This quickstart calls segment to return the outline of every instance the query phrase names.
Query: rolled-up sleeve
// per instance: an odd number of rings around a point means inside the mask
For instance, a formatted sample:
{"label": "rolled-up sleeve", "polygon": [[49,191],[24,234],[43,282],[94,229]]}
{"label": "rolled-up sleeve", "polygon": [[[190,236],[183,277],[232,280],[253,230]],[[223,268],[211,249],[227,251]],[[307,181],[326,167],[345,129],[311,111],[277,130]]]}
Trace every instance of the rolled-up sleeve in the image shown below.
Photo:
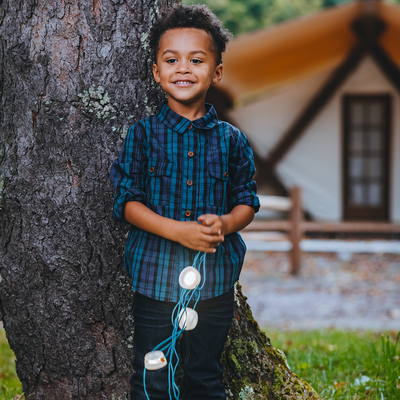
{"label": "rolled-up sleeve", "polygon": [[144,162],[143,143],[146,137],[142,130],[137,125],[133,125],[129,130],[122,149],[118,157],[113,163],[111,169],[110,178],[113,186],[116,192],[114,199],[113,213],[113,217],[116,221],[125,222],[124,217],[124,209],[126,202],[132,201],[145,202],[144,184],[142,170]]}
{"label": "rolled-up sleeve", "polygon": [[252,149],[246,137],[241,131],[237,130],[231,137],[231,143],[229,155],[229,174],[228,197],[228,208],[230,212],[236,205],[247,205],[254,208],[255,212],[259,211],[260,204],[257,195],[257,187],[256,182],[252,179],[255,173],[254,158]]}

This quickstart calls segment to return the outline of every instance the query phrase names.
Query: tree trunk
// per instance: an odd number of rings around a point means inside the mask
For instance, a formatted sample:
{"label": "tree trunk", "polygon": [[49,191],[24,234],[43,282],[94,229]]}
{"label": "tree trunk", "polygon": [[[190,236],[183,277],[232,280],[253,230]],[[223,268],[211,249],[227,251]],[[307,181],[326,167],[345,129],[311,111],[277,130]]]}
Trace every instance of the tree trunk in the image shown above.
{"label": "tree trunk", "polygon": [[[154,111],[163,96],[152,80],[148,33],[151,25],[161,11],[172,4],[175,0],[0,0],[0,127],[0,317],[3,321],[9,342],[16,355],[18,376],[29,399],[127,399],[131,372],[133,325],[131,309],[133,293],[123,266],[123,252],[127,228],[112,221],[111,214],[113,191],[109,182],[110,164],[120,150],[129,125]],[[317,399],[312,389],[289,373],[281,355],[271,347],[252,318],[244,299],[238,294],[237,318],[233,325],[225,354],[227,390],[231,398],[306,399],[309,393]]]}
{"label": "tree trunk", "polygon": [[224,381],[229,399],[240,400],[254,400],[258,399],[279,400],[316,400],[321,399],[313,388],[306,382],[291,372],[283,351],[274,348],[253,317],[251,310],[242,293],[240,284],[238,282],[235,287],[235,316],[229,334],[222,358],[225,368]]}

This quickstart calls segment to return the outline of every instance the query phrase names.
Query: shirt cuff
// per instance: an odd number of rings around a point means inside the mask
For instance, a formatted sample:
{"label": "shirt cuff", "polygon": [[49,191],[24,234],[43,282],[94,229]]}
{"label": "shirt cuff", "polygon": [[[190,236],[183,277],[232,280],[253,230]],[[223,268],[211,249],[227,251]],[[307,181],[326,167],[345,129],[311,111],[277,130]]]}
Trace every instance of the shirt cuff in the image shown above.
{"label": "shirt cuff", "polygon": [[119,222],[122,222],[126,224],[130,224],[124,219],[124,212],[125,204],[130,201],[136,201],[144,203],[145,199],[145,195],[142,191],[135,189],[131,189],[115,196],[114,200],[113,215],[113,219]]}

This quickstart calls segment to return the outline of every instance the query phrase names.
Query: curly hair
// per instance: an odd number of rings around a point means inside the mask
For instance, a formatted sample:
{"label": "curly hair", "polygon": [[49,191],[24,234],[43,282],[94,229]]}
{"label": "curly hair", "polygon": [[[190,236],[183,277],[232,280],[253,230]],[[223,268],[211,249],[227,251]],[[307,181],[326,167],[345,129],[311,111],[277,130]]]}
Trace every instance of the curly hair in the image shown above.
{"label": "curly hair", "polygon": [[229,31],[223,28],[222,23],[218,19],[206,5],[188,5],[178,4],[163,14],[151,29],[150,34],[150,47],[153,51],[153,56],[156,61],[157,54],[161,37],[167,30],[179,28],[192,28],[201,29],[207,32],[211,36],[217,58],[217,64],[222,63],[222,54],[226,49],[227,45],[233,36]]}

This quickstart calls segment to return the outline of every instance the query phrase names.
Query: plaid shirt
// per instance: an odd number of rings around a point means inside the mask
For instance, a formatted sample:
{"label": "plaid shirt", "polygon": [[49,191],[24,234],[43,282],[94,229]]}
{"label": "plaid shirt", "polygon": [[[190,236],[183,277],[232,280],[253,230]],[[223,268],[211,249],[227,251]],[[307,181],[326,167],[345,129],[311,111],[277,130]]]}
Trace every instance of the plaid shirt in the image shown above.
{"label": "plaid shirt", "polygon": [[[111,180],[116,191],[113,213],[114,219],[124,222],[124,204],[130,201],[139,201],[159,215],[181,221],[196,221],[199,216],[207,213],[221,215],[227,214],[236,206],[242,204],[253,207],[257,213],[260,201],[256,195],[256,183],[251,179],[255,171],[252,151],[244,134],[232,125],[218,120],[214,107],[207,105],[207,114],[202,118],[191,121],[175,113],[164,102],[158,115],[141,120],[130,128],[118,159],[114,161],[111,171]],[[178,243],[140,229],[131,225],[126,245],[124,258],[125,266],[133,282],[133,289],[145,296],[158,300],[175,302],[179,300],[180,289],[178,279],[183,268],[192,264],[196,251],[187,248]],[[217,248],[217,252],[206,256],[206,284],[201,293],[201,299],[216,297],[228,291],[238,279],[244,259],[246,248],[242,239],[237,232],[225,236],[225,240]]]}

